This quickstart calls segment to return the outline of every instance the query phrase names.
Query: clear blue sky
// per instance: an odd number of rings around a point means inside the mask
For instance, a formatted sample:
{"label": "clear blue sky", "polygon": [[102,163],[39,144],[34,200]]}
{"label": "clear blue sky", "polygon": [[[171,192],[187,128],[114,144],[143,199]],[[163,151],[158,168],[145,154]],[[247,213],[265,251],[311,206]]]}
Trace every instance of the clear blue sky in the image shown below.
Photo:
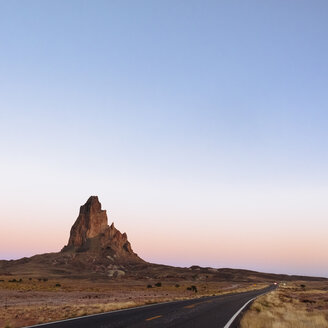
{"label": "clear blue sky", "polygon": [[[0,1],[0,83],[1,209],[0,222],[4,236],[19,231],[27,246],[14,248],[2,235],[0,258],[11,258],[60,248],[67,238],[69,228],[76,217],[78,208],[92,193],[98,195],[104,206],[115,215],[115,225],[127,231],[134,247],[145,258],[153,261],[184,265],[199,263],[205,265],[243,267],[280,272],[328,275],[328,257],[321,252],[328,247],[323,231],[328,231],[328,192],[328,89],[327,1]],[[222,231],[236,235],[245,254],[240,258],[231,249],[228,242],[216,244]],[[186,250],[177,253],[166,248],[167,236],[174,229],[177,243],[183,234]],[[25,232],[37,225],[40,236],[46,236],[50,228],[59,230],[50,237],[30,239]],[[288,258],[279,263],[280,251],[277,247],[280,236],[283,245],[292,247]],[[188,250],[197,242],[204,253],[188,254]],[[256,257],[256,245],[269,255]],[[303,259],[294,260],[304,248],[308,253]],[[143,233],[153,233],[155,237],[147,243]]]}

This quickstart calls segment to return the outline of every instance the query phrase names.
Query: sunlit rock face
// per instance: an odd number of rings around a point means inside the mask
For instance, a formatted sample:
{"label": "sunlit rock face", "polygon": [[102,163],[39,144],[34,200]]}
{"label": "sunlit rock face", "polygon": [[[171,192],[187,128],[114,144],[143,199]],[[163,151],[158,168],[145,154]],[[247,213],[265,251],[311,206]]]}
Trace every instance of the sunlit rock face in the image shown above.
{"label": "sunlit rock face", "polygon": [[62,252],[86,252],[95,253],[99,255],[105,256],[114,260],[131,262],[138,261],[136,262],[142,261],[133,251],[125,233],[122,234],[119,230],[115,228],[113,222],[109,227],[106,210],[102,210],[97,196],[91,196],[84,205],[80,207],[79,215],[71,229],[68,244],[63,248]]}
{"label": "sunlit rock face", "polygon": [[78,217],[73,225],[71,229],[69,241],[67,246],[77,247],[81,247],[86,244],[87,239],[95,237],[100,234],[104,232],[108,226],[108,221],[106,211],[101,209],[101,204],[99,201],[97,196],[91,196],[84,205],[80,207],[80,212]]}

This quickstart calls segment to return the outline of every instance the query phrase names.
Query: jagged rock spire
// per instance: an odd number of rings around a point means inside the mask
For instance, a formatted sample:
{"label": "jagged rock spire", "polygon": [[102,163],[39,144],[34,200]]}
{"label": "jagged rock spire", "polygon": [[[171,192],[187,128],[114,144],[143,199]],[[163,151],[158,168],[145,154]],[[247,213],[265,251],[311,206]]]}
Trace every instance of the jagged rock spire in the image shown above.
{"label": "jagged rock spire", "polygon": [[103,233],[108,225],[108,220],[106,210],[101,210],[101,204],[99,201],[97,196],[91,196],[84,205],[80,207],[80,211],[77,219],[71,229],[69,241],[67,246],[80,247],[85,243],[87,239],[95,237],[101,233]]}
{"label": "jagged rock spire", "polygon": [[91,196],[84,205],[80,207],[79,215],[71,229],[68,244],[64,247],[62,251],[85,252],[91,252],[97,255],[113,257],[117,260],[128,261],[142,261],[133,251],[127,237],[126,233],[122,233],[114,227],[114,223],[109,226],[106,211],[101,209],[101,204],[99,201],[97,196]]}

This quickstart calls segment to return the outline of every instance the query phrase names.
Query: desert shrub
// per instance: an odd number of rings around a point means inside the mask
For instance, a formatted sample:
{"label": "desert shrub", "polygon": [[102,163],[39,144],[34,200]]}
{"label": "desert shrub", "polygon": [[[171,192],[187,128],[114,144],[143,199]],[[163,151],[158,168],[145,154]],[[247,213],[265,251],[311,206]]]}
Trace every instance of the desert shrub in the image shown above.
{"label": "desert shrub", "polygon": [[8,280],[8,282],[14,282],[12,283],[17,282],[19,282],[15,279],[11,279],[13,280]]}
{"label": "desert shrub", "polygon": [[29,281],[33,280],[31,279],[33,278],[29,278]]}
{"label": "desert shrub", "polygon": [[176,284],[175,287],[178,288],[181,286],[178,284]]}
{"label": "desert shrub", "polygon": [[198,292],[197,287],[194,285],[190,286],[192,287],[187,287],[187,290],[192,291],[194,291],[196,294]]}
{"label": "desert shrub", "polygon": [[163,283],[159,282],[154,285],[157,287],[161,287],[163,285],[161,284]]}
{"label": "desert shrub", "polygon": [[197,287],[194,285],[192,285],[191,288],[191,290],[195,292],[196,294],[198,292]]}
{"label": "desert shrub", "polygon": [[61,287],[61,284],[57,283],[56,283],[55,287]]}
{"label": "desert shrub", "polygon": [[301,284],[300,287],[305,288],[306,286],[307,285]]}
{"label": "desert shrub", "polygon": [[311,300],[305,299],[300,302],[307,303],[311,303],[309,304],[316,303],[316,301],[315,300]]}
{"label": "desert shrub", "polygon": [[148,284],[147,287],[148,288],[152,288],[152,285]]}
{"label": "desert shrub", "polygon": [[45,282],[48,281],[48,278],[43,278],[44,283]]}

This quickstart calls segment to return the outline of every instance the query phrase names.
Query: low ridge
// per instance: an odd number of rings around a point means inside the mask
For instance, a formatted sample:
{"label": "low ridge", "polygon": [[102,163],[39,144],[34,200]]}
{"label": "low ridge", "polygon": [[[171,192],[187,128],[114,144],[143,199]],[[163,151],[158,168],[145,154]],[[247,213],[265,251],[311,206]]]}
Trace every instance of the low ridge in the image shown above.
{"label": "low ridge", "polygon": [[223,268],[217,269],[206,267],[193,266],[189,268],[185,268],[149,263],[143,260],[134,252],[128,239],[126,233],[122,233],[114,227],[114,222],[109,226],[106,210],[103,210],[97,196],[91,196],[80,208],[79,214],[71,229],[67,245],[59,252],[42,254],[16,260],[0,261],[0,274],[7,275],[36,276],[82,278],[94,279],[99,278],[113,279],[118,278],[141,280],[147,280],[156,279],[178,281],[209,281],[224,282],[228,281],[241,283],[252,282],[257,283],[262,281],[325,280],[325,278],[283,275],[255,272],[256,271]]}

